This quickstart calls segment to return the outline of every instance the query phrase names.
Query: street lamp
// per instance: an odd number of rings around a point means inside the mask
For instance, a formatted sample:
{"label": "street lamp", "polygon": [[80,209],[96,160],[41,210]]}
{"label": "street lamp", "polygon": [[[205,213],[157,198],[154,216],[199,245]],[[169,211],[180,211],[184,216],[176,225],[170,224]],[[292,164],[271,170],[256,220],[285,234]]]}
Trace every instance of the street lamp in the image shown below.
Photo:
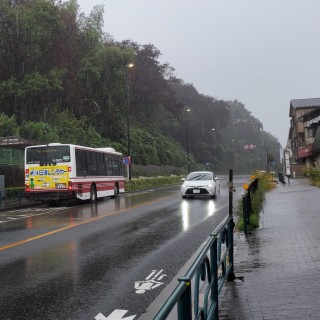
{"label": "street lamp", "polygon": [[[213,134],[212,137],[212,154],[211,158],[212,158],[211,168],[213,171],[214,167],[214,159],[215,143],[215,138]],[[214,135],[215,132],[215,128],[212,128],[211,130]]]}
{"label": "street lamp", "polygon": [[232,156],[231,163],[231,167],[234,171],[235,168],[234,167],[234,157],[235,149],[234,151],[235,147],[234,149],[234,143],[235,141],[233,137],[231,141],[232,143]]}
{"label": "street lamp", "polygon": [[130,64],[126,65],[126,96],[127,108],[126,112],[127,122],[127,141],[128,161],[128,179],[131,180],[132,173],[131,172],[131,147],[130,130],[129,111],[130,102],[129,91],[129,71],[128,73],[129,68],[131,68],[135,65],[132,63],[128,63]]}
{"label": "street lamp", "polygon": [[189,150],[188,133],[188,118],[187,113],[191,111],[190,107],[189,109],[188,107],[185,111],[186,127],[186,143],[187,159],[187,170],[189,174],[190,171],[190,167],[189,154]]}
{"label": "street lamp", "polygon": [[266,146],[266,142],[263,126],[262,122],[261,125],[260,130],[262,137],[262,144],[263,148],[262,153],[265,155],[261,158],[264,159],[264,163],[265,169],[268,173],[269,172],[268,159],[268,147]]}

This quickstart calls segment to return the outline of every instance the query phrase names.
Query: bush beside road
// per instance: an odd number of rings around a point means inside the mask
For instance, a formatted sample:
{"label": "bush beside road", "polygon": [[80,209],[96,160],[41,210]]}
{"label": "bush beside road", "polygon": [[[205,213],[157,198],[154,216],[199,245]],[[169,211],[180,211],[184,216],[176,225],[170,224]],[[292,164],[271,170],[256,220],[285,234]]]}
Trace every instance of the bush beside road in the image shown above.
{"label": "bush beside road", "polygon": [[126,192],[130,192],[137,191],[149,188],[159,187],[168,185],[172,185],[182,183],[181,180],[182,176],[161,176],[157,177],[141,177],[136,179],[128,180],[125,181],[125,188]]}

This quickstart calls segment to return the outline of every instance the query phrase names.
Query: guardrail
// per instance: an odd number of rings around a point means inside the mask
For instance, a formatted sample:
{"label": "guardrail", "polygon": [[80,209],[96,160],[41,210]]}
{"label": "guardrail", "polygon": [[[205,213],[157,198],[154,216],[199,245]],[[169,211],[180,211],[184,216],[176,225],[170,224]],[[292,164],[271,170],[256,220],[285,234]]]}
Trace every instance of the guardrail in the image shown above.
{"label": "guardrail", "polygon": [[229,178],[229,214],[225,219],[212,233],[198,256],[184,277],[177,278],[179,283],[164,305],[153,319],[156,320],[166,320],[175,307],[177,308],[177,320],[190,320],[194,319],[205,320],[217,320],[219,317],[218,311],[219,307],[219,294],[226,280],[231,281],[235,279],[233,267],[233,233],[234,225],[232,213],[232,201],[234,189],[233,186],[233,171],[230,169]]}

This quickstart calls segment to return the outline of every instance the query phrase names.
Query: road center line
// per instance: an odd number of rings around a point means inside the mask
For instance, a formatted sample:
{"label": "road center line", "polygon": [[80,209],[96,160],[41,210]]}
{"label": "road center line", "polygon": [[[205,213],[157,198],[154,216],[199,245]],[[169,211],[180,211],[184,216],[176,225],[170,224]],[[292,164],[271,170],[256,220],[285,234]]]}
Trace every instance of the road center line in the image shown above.
{"label": "road center line", "polygon": [[[48,232],[29,238],[19,241],[0,247],[0,251],[3,251],[23,244],[36,240],[67,230],[73,228],[92,222],[99,220],[103,218],[111,216],[128,211],[129,210],[136,209],[143,206],[152,204],[153,203],[159,202],[161,200],[152,200],[154,201],[147,202],[143,204],[120,210],[116,212],[111,213],[101,216],[93,218],[87,221],[83,221],[69,226],[64,227]],[[163,200],[176,197],[177,196],[168,196],[164,198],[160,198]]]}

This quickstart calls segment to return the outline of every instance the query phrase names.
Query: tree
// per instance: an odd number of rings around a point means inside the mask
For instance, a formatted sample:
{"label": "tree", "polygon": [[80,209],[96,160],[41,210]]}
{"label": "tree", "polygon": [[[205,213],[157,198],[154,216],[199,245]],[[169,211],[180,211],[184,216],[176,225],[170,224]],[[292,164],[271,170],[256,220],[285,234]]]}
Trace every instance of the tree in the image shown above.
{"label": "tree", "polygon": [[0,136],[2,137],[13,136],[17,136],[19,133],[19,128],[16,121],[15,116],[9,116],[3,113],[0,113]]}

